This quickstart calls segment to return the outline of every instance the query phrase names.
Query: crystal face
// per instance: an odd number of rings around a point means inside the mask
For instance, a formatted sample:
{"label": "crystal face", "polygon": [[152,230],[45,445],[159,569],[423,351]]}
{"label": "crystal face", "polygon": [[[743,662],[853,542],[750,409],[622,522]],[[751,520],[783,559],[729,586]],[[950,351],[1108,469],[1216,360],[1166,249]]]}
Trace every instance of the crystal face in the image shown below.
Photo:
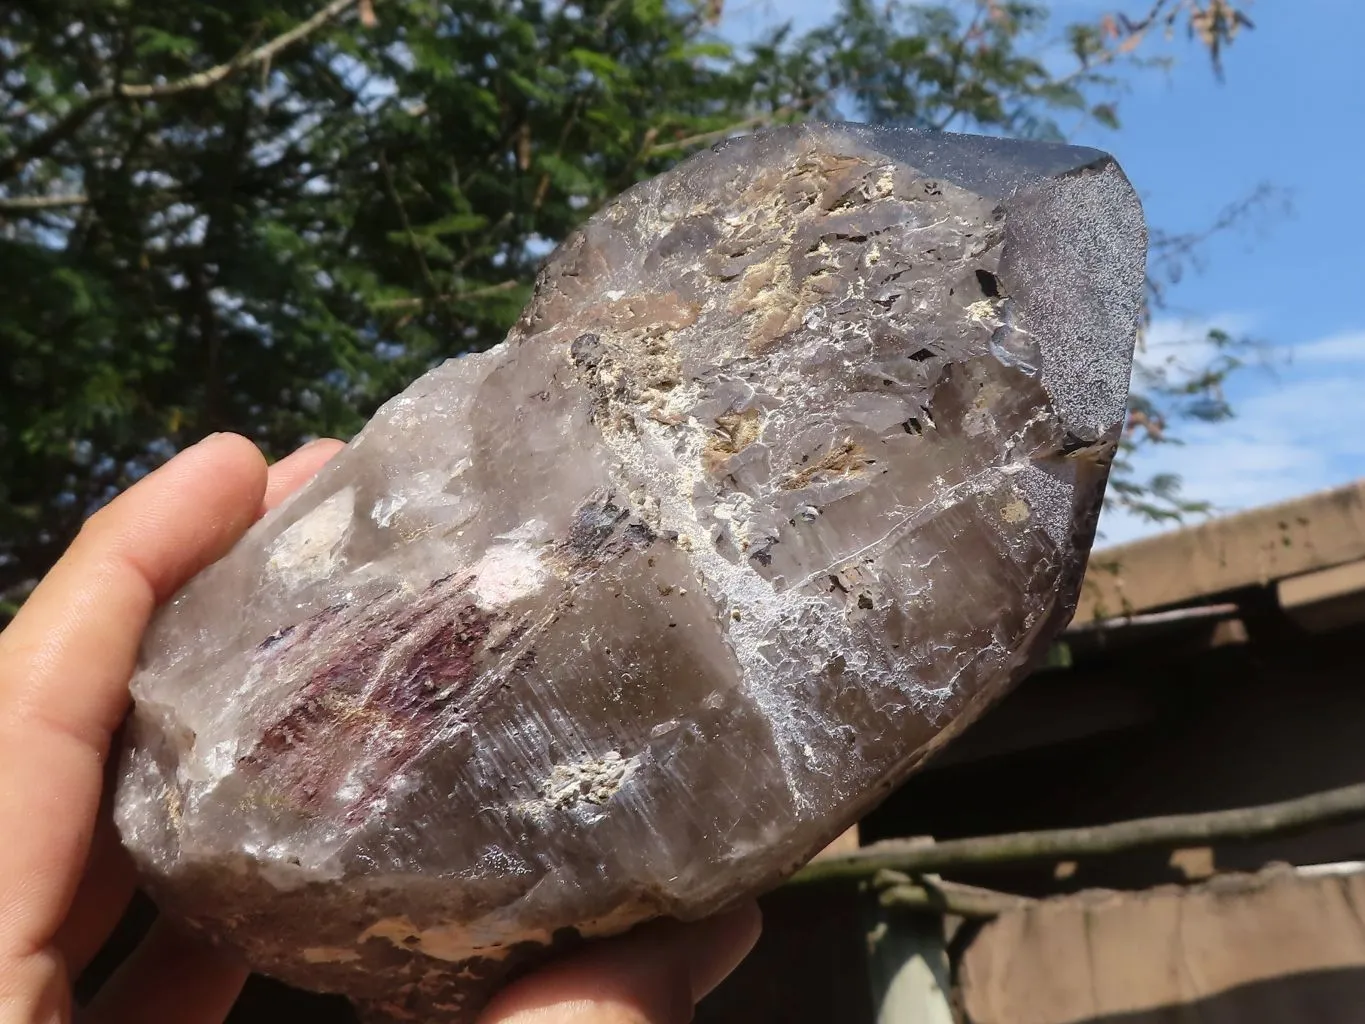
{"label": "crystal face", "polygon": [[466,1020],[492,986],[545,949],[666,914],[695,919],[781,879],[857,818],[1018,679],[1071,615],[1124,411],[1144,280],[1145,232],[1137,196],[1112,159],[1092,149],[816,124],[732,140],[628,191],[563,244],[545,266],[530,304],[503,345],[443,364],[385,405],[346,450],[161,611],[146,642],[116,805],[117,822],[155,897],[194,927],[241,948],[256,967],[299,985],[348,993],[377,1017]]}

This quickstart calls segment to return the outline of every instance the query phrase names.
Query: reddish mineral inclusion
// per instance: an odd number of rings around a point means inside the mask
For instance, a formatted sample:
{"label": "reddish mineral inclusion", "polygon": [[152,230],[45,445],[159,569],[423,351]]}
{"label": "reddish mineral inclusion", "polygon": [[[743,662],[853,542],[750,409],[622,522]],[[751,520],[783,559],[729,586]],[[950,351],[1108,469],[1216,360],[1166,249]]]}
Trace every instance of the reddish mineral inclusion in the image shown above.
{"label": "reddish mineral inclusion", "polygon": [[342,454],[162,611],[144,647],[116,817],[150,889],[167,911],[244,952],[257,968],[298,985],[350,994],[373,1019],[467,1021],[497,985],[550,950],[663,914],[695,919],[779,881],[858,817],[1023,675],[1073,610],[1125,405],[1144,280],[1145,232],[1136,195],[1112,159],[1093,149],[817,124],[735,139],[625,193],[561,246],[546,264],[529,307],[503,345],[438,367],[387,404]]}

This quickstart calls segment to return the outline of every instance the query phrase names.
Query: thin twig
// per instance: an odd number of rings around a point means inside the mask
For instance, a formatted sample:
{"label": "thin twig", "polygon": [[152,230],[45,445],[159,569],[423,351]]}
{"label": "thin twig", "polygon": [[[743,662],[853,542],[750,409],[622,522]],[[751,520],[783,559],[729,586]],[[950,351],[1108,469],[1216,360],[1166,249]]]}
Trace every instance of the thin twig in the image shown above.
{"label": "thin twig", "polygon": [[781,107],[771,113],[756,115],[731,124],[723,128],[710,131],[667,142],[657,143],[647,150],[647,156],[653,156],[675,150],[710,144],[724,139],[736,132],[774,122],[795,113],[797,108],[789,105]]}
{"label": "thin twig", "polygon": [[893,840],[869,846],[856,853],[813,861],[794,876],[788,884],[806,884],[866,878],[887,869],[914,875],[949,869],[1054,860],[1066,860],[1145,849],[1264,839],[1365,818],[1365,784],[1357,784],[1282,802],[1231,810],[1140,819],[1107,825],[969,838],[927,843],[919,839],[910,844]]}
{"label": "thin twig", "polygon": [[468,301],[516,288],[521,282],[514,280],[508,280],[499,283],[469,290],[464,292],[435,295],[427,298],[418,297],[383,300],[374,303],[375,309],[390,310],[418,309],[431,304],[442,304]]}
{"label": "thin twig", "polygon": [[1126,38],[1122,41],[1107,45],[1099,54],[1092,57],[1082,57],[1077,67],[1070,72],[1058,78],[1054,84],[1058,86],[1067,86],[1087,75],[1095,73],[1131,52],[1140,42],[1157,18],[1168,5],[1171,0],[1155,0],[1145,16],[1135,21],[1128,19],[1124,30]]}
{"label": "thin twig", "polygon": [[943,914],[953,914],[964,918],[983,919],[995,918],[1003,913],[1025,907],[1035,902],[1027,898],[980,887],[939,880],[920,880],[894,884],[882,889],[877,896],[879,903],[888,908],[931,911]]}
{"label": "thin twig", "polygon": [[1103,619],[1074,623],[1068,626],[1064,635],[1112,631],[1127,627],[1152,626],[1226,619],[1238,616],[1242,610],[1236,603],[1222,603],[1167,611],[1124,615]]}
{"label": "thin twig", "polygon": [[88,205],[89,196],[82,194],[66,195],[0,197],[0,212],[23,212],[56,209]]}
{"label": "thin twig", "polygon": [[[583,107],[583,95],[579,94],[574,100],[562,127],[554,155],[556,159],[562,159],[564,149],[571,133],[577,122]],[[542,174],[533,198],[532,209],[537,211],[541,209],[548,194],[551,179],[551,175],[547,172]]]}
{"label": "thin twig", "polygon": [[1155,23],[1157,19],[1171,4],[1171,0],[1154,0],[1147,14],[1143,17],[1136,20],[1128,19],[1126,28],[1129,34],[1146,31]]}
{"label": "thin twig", "polygon": [[387,193],[397,212],[402,226],[425,282],[433,295],[439,293],[439,288],[416,233],[397,189],[394,175],[385,153],[381,151],[379,155],[379,163],[384,179]]}

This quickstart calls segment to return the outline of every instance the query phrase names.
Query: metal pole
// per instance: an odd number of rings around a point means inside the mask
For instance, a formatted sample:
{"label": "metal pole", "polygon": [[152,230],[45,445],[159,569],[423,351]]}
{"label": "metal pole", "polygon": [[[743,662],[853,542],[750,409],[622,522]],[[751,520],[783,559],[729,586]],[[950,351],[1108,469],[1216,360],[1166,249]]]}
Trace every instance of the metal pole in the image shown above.
{"label": "metal pole", "polygon": [[876,1024],[954,1024],[950,1000],[949,966],[942,917],[935,913],[916,913],[882,907],[875,892],[864,893],[868,948],[867,964]]}

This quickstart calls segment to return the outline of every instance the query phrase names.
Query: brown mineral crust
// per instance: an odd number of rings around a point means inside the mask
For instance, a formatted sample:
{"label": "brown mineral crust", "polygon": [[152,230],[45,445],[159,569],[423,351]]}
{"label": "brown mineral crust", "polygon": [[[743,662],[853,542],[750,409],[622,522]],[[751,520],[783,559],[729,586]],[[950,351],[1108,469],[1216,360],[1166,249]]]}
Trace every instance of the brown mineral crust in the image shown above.
{"label": "brown mineral crust", "polygon": [[[501,988],[549,958],[571,952],[585,941],[571,928],[498,947],[491,956],[472,955],[456,963],[423,953],[421,938],[424,926],[435,925],[460,909],[447,905],[444,888],[434,884],[403,891],[345,892],[314,886],[282,892],[247,869],[240,873],[195,873],[196,908],[229,915],[205,921],[178,905],[176,894],[152,891],[163,911],[177,915],[181,923],[210,943],[232,947],[258,970],[303,989],[320,992],[345,991],[354,1000],[363,1021],[442,1021],[471,1024],[480,1009]],[[657,912],[640,906],[638,915],[644,919]]]}
{"label": "brown mineral crust", "polygon": [[817,477],[823,475],[842,475],[858,473],[875,464],[875,460],[869,459],[864,448],[857,443],[850,440],[835,443],[827,453],[781,482],[779,486],[786,490],[793,490],[806,487]]}

